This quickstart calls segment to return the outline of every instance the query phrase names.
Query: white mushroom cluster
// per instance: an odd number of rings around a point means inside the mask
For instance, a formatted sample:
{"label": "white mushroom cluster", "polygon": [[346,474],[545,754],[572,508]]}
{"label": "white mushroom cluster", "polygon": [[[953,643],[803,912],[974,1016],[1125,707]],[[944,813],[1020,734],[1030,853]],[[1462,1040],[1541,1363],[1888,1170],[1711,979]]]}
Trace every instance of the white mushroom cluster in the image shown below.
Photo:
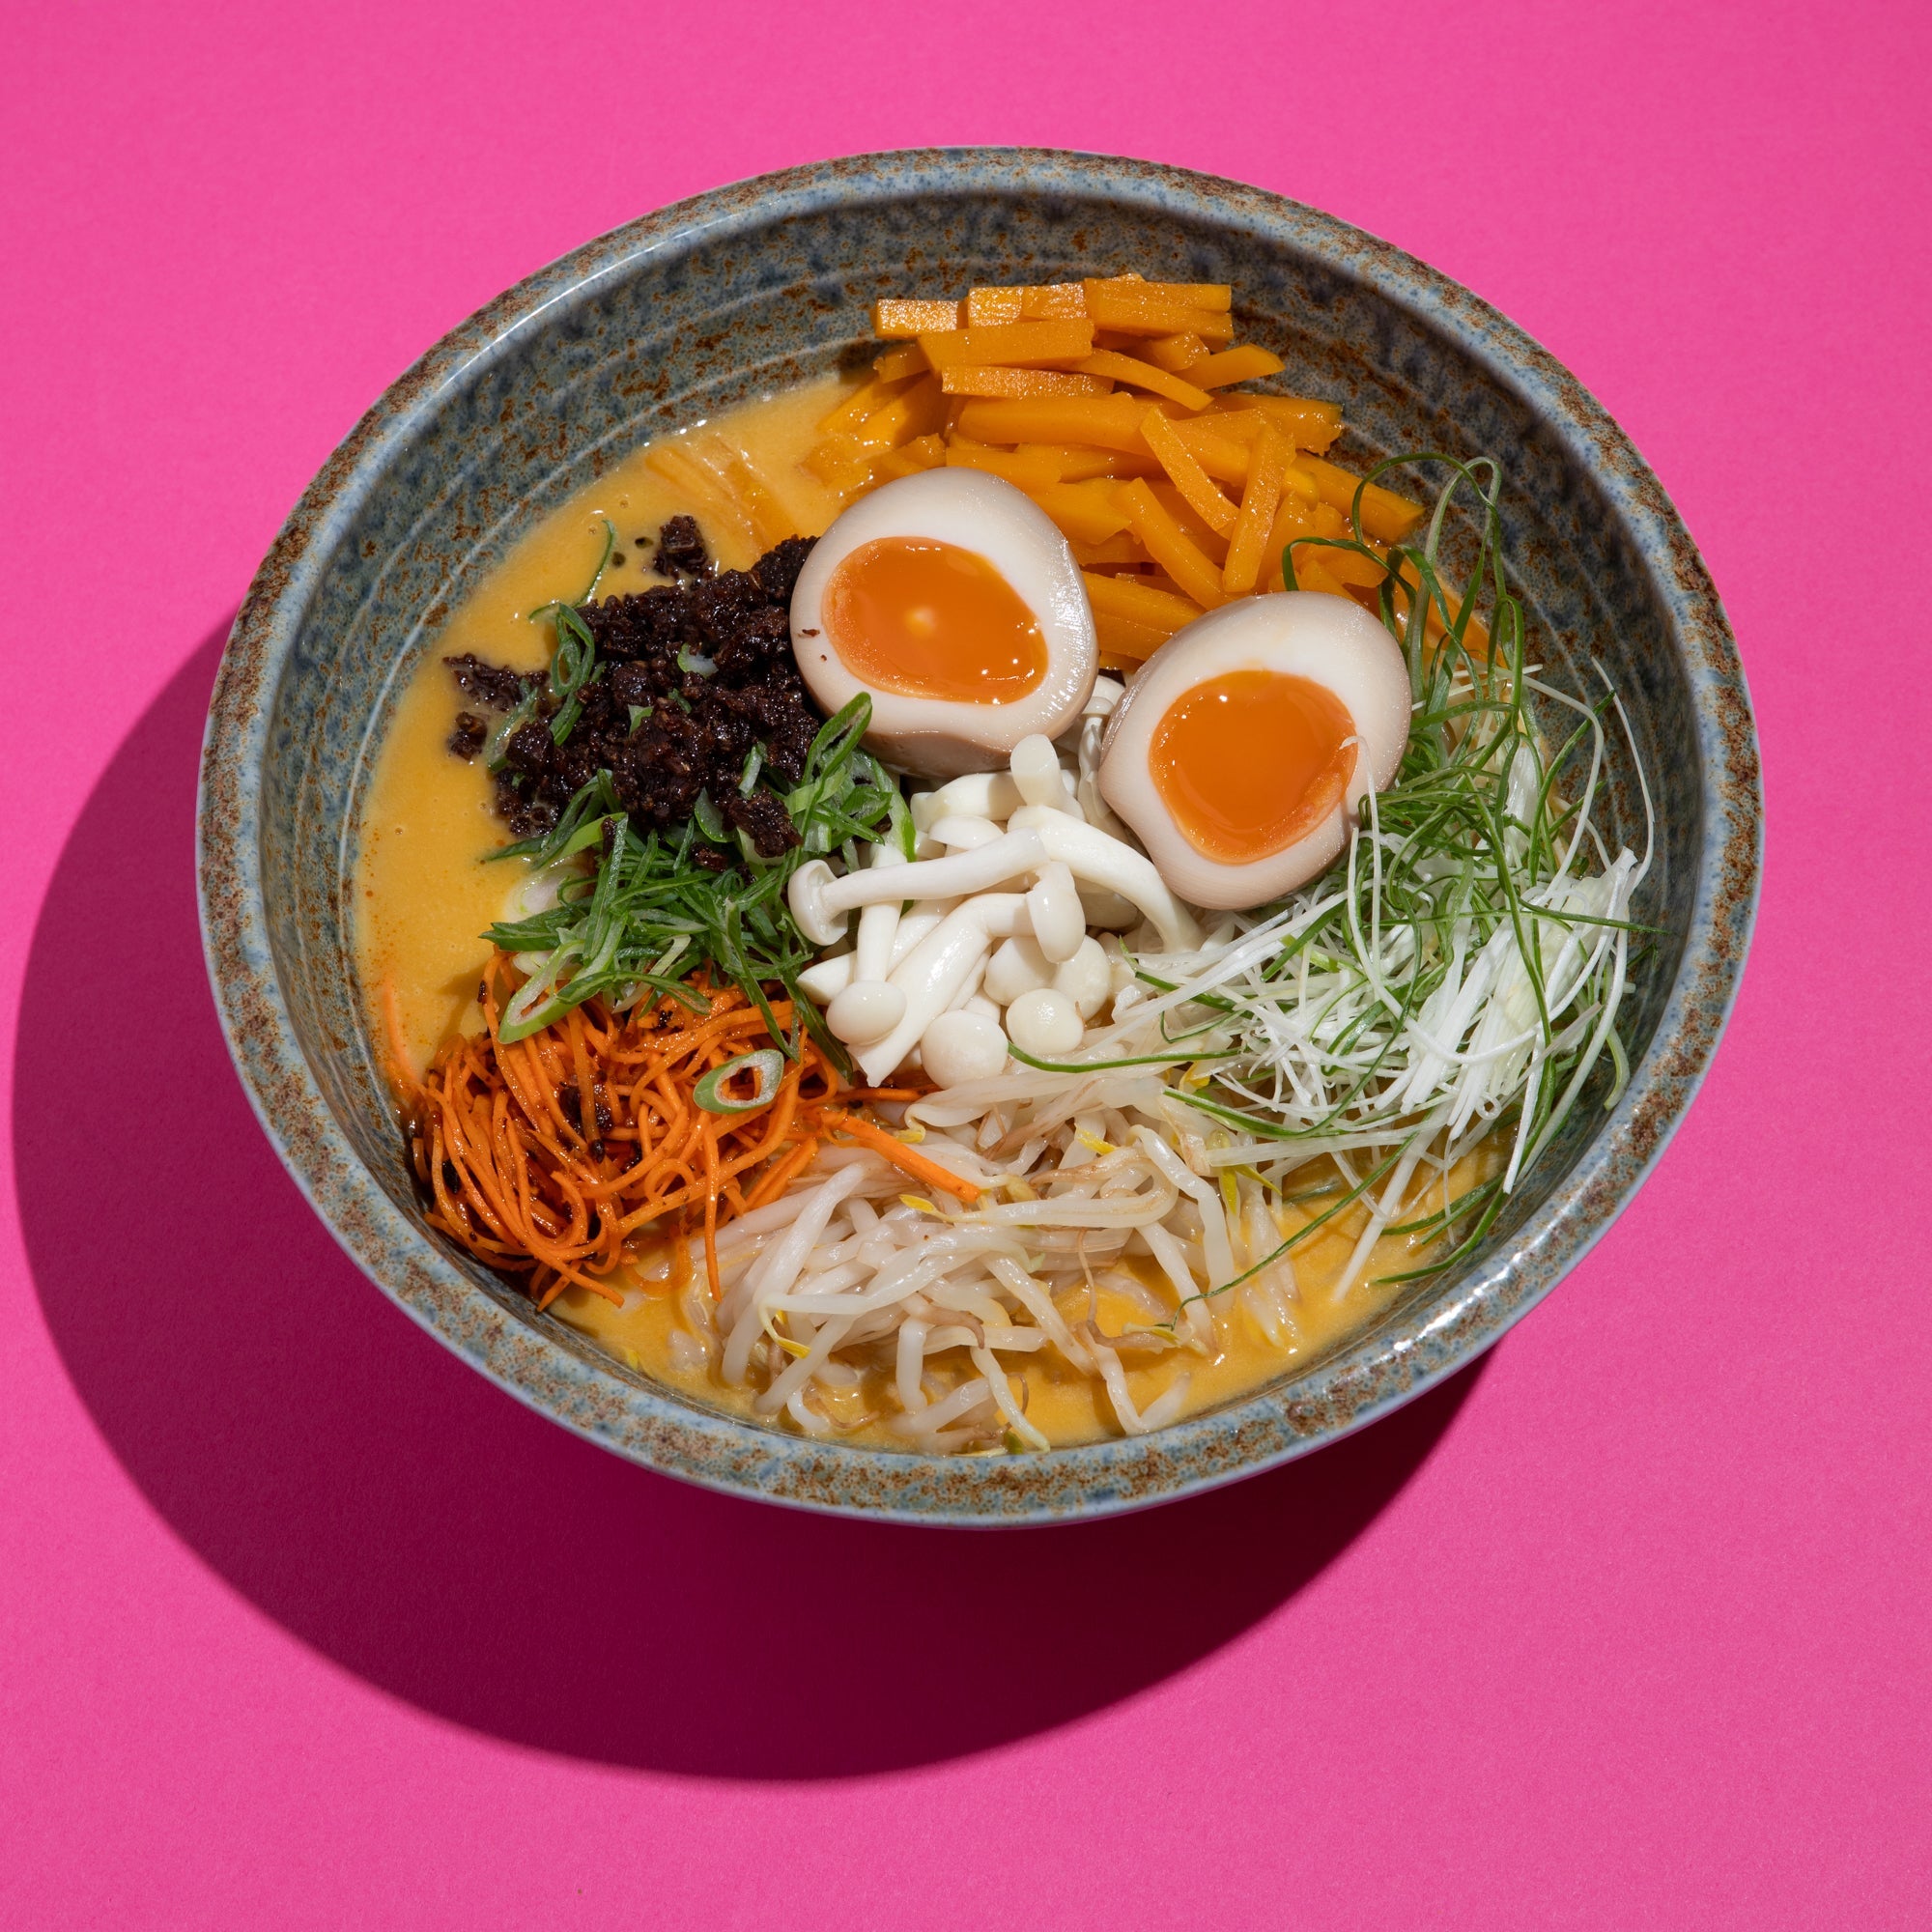
{"label": "white mushroom cluster", "polygon": [[869,1083],[879,1084],[917,1052],[925,1074],[942,1088],[996,1077],[1008,1064],[1009,1042],[1037,1059],[1059,1059],[1079,1049],[1088,1027],[1130,978],[1120,953],[1094,935],[1149,926],[1160,952],[1182,952],[1199,944],[1197,925],[1146,855],[1119,835],[1092,781],[1101,727],[1122,693],[1118,683],[1097,680],[1080,724],[1058,747],[1042,735],[1017,745],[1007,771],[965,776],[910,799],[918,839],[911,862],[893,844],[874,845],[864,867],[841,875],[821,860],[802,865],[789,883],[789,907],[806,937],[834,951],[800,977]]}

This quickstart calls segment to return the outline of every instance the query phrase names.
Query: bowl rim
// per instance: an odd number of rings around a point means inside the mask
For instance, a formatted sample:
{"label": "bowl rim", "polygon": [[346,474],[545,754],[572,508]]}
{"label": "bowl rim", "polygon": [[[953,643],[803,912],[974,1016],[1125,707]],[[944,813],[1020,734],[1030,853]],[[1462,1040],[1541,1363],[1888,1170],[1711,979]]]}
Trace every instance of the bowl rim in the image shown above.
{"label": "bowl rim", "polygon": [[[1261,1472],[1363,1427],[1456,1372],[1520,1321],[1592,1247],[1660,1157],[1703,1079],[1737,994],[1754,919],[1763,852],[1758,750],[1746,678],[1717,590],[1680,517],[1628,437],[1574,376],[1515,324],[1450,278],[1338,218],[1257,187],[1155,162],[1051,149],[967,147],[862,154],[766,174],[681,200],[582,245],[520,282],[450,331],[384,391],[318,471],[270,550],[235,619],[211,698],[197,801],[197,882],[204,952],[224,1036],[258,1121],[298,1187],[362,1271],[419,1323],[525,1405],[629,1460],[714,1490],[837,1515],[932,1524],[1014,1525],[1084,1519],[1150,1506]],[[1703,818],[1689,932],[1657,1029],[1609,1116],[1509,1246],[1467,1274],[1419,1322],[1377,1321],[1295,1379],[1151,1434],[1023,1456],[939,1458],[792,1436],[693,1403],[547,1325],[513,1315],[400,1210],[354,1150],[310,1069],[278,981],[269,935],[258,803],[278,683],[335,546],[418,425],[553,312],[661,257],[854,202],[1006,191],[1213,217],[1265,243],[1321,259],[1441,334],[1527,408],[1601,488],[1629,530],[1690,689]]]}

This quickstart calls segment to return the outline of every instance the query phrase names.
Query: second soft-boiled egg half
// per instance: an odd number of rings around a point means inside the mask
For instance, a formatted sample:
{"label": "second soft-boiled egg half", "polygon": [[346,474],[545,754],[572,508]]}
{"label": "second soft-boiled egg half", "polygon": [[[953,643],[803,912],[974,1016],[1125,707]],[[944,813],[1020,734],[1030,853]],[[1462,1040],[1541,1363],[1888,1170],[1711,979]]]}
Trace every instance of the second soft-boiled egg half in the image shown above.
{"label": "second soft-boiled egg half", "polygon": [[1094,625],[1078,566],[1061,530],[1016,486],[983,471],[954,468],[928,470],[888,483],[841,514],[818,541],[798,579],[789,614],[794,654],[808,687],[822,709],[834,714],[863,691],[872,701],[867,746],[892,763],[941,780],[1004,766],[1023,738],[1058,735],[1077,720],[1094,683],[1097,660]]}
{"label": "second soft-boiled egg half", "polygon": [[1171,891],[1201,907],[1240,910],[1264,904],[1317,877],[1341,851],[1360,799],[1393,780],[1407,741],[1411,696],[1404,654],[1384,627],[1356,604],[1328,593],[1288,592],[1234,601],[1187,625],[1153,656],[1112,714],[1097,782],[1106,803],[1137,833]]}

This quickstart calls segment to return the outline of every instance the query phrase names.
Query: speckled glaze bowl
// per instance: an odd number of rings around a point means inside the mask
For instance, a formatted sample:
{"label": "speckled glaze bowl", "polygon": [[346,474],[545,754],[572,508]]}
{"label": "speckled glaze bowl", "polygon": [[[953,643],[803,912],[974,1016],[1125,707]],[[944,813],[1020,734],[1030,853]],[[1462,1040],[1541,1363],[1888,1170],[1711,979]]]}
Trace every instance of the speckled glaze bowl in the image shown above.
{"label": "speckled glaze bowl", "polygon": [[[554,1420],[650,1467],[718,1489],[827,1511],[950,1524],[1038,1523],[1144,1506],[1261,1470],[1367,1423],[1469,1361],[1545,1294],[1605,1231],[1662,1150],[1713,1054],[1744,963],[1760,865],[1758,761],[1746,686],[1719,600],[1682,523],[1628,439],[1572,377],[1520,331],[1458,285],[1340,221],[1251,187],[1151,164],[1045,151],[962,150],[859,156],[753,180],[671,207],[585,246],[512,290],[437,345],[375,405],[315,479],[260,569],[228,642],[209,719],[198,816],[204,940],[222,1023],[252,1102],[297,1182],[353,1256],[401,1306],[477,1369]],[[867,304],[883,295],[1106,272],[1131,266],[1156,277],[1234,283],[1241,332],[1286,356],[1282,387],[1341,400],[1356,460],[1420,446],[1500,459],[1510,476],[1508,553],[1546,658],[1581,688],[1596,657],[1621,692],[1658,808],[1659,854],[1636,916],[1660,928],[1626,1008],[1633,1074],[1614,1109],[1579,1108],[1470,1264],[1400,1299],[1373,1326],[1249,1399],[1141,1437],[1032,1455],[939,1459],[805,1440],[700,1407],[614,1362],[433,1236],[413,1196],[367,1029],[348,925],[359,810],[396,698],[448,611],[533,522],[643,439],[840,363],[867,335]],[[1640,845],[1643,814],[1630,769],[1611,785],[1620,833]]]}

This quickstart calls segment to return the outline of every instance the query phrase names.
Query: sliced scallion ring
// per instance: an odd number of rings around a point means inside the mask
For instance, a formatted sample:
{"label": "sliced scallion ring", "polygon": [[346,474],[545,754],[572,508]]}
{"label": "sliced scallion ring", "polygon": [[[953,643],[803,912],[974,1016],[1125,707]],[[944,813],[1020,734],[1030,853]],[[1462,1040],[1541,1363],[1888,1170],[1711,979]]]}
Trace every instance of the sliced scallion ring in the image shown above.
{"label": "sliced scallion ring", "polygon": [[[776,1095],[781,1077],[783,1056],[779,1050],[770,1048],[740,1055],[714,1069],[696,1084],[694,1094],[696,1104],[705,1111],[724,1115],[748,1114],[768,1105]],[[745,1099],[732,1098],[724,1092],[725,1085],[740,1074],[750,1072],[755,1077],[753,1095]]]}

